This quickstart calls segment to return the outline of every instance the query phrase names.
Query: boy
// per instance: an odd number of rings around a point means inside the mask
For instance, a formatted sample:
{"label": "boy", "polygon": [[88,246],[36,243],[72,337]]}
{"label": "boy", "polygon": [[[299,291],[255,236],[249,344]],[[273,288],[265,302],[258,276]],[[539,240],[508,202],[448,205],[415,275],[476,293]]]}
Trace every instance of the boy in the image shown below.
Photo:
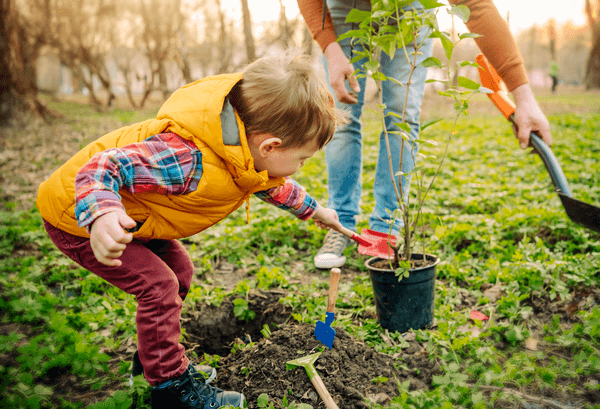
{"label": "boy", "polygon": [[39,188],[37,204],[50,237],[60,250],[79,264],[126,292],[135,295],[138,302],[137,317],[138,357],[146,378],[152,387],[152,408],[212,408],[230,405],[243,408],[244,398],[241,393],[224,391],[208,385],[214,376],[212,368],[195,368],[184,354],[184,347],[179,343],[181,306],[189,289],[193,273],[193,265],[184,248],[176,239],[193,235],[213,225],[245,203],[249,215],[249,198],[252,194],[305,220],[312,218],[320,227],[339,229],[341,225],[334,210],[322,207],[289,177],[332,138],[337,123],[346,119],[335,109],[332,96],[318,79],[312,65],[305,57],[286,54],[257,60],[242,73],[208,77],[180,88],[162,106],[156,118],[114,131],[91,143],[63,165]]}

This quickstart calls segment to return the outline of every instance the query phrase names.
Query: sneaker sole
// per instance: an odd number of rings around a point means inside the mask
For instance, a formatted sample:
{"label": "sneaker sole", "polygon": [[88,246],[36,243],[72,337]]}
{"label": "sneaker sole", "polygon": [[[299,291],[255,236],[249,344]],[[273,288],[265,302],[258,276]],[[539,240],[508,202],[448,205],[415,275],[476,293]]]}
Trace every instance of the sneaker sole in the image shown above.
{"label": "sneaker sole", "polygon": [[320,255],[315,256],[314,261],[315,267],[321,269],[328,269],[336,267],[341,267],[345,265],[346,261],[346,257],[342,256],[340,257],[334,254],[329,253],[325,253]]}
{"label": "sneaker sole", "polygon": [[[217,372],[213,367],[209,377],[207,378],[206,378],[205,382],[208,384],[215,380],[217,375]],[[132,372],[130,375],[129,381],[129,385],[130,387],[133,386],[134,380],[134,376]]]}

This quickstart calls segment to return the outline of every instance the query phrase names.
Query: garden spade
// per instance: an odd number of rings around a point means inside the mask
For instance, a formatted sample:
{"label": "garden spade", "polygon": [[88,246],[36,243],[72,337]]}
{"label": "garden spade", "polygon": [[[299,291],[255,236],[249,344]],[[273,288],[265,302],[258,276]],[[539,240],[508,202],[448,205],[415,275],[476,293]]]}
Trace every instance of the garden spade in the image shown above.
{"label": "garden spade", "polygon": [[314,367],[314,363],[322,352],[319,352],[314,354],[305,356],[288,362],[286,362],[286,369],[291,370],[297,367],[303,367],[305,370],[311,382],[328,409],[339,409],[339,408],[329,393],[321,378]]}
{"label": "garden spade", "polygon": [[[549,146],[545,144],[539,135],[535,132],[531,132],[530,137],[530,143],[541,158],[550,176],[556,190],[561,200],[563,206],[569,218],[573,221],[580,224],[589,229],[600,232],[600,208],[578,200],[573,197],[565,176],[555,156]],[[479,55],[476,60],[480,67],[479,72],[482,86],[488,88],[493,92],[488,94],[488,96],[505,117],[516,127],[514,119],[515,106],[503,88],[503,84],[502,80],[491,65],[484,59],[483,55]]]}
{"label": "garden spade", "polygon": [[337,291],[338,283],[341,272],[340,268],[331,268],[330,285],[328,297],[328,302],[326,312],[326,318],[325,322],[321,321],[317,322],[314,333],[317,340],[323,343],[331,349],[335,338],[335,331],[331,326],[335,317],[335,305],[337,297]]}

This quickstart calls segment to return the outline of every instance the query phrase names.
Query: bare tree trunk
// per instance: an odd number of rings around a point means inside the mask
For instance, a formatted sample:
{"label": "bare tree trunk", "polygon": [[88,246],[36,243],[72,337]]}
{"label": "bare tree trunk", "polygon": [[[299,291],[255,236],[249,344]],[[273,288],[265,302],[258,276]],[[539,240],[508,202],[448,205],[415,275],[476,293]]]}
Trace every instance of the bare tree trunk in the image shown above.
{"label": "bare tree trunk", "polygon": [[32,45],[23,26],[19,22],[19,17],[12,0],[0,0],[0,123],[5,123],[20,111],[32,112],[46,118],[53,115],[37,98],[37,92],[35,64],[39,47]]}
{"label": "bare tree trunk", "polygon": [[279,0],[280,6],[280,16],[279,20],[280,36],[280,41],[284,48],[287,48],[292,41],[292,36],[289,23],[285,11],[285,7],[283,4],[282,0]]}
{"label": "bare tree trunk", "polygon": [[247,60],[247,64],[253,62],[256,58],[255,46],[252,31],[252,27],[251,16],[250,11],[248,5],[248,0],[241,0],[242,11],[245,40]]}
{"label": "bare tree trunk", "polygon": [[313,54],[313,41],[312,36],[308,27],[306,24],[303,24],[304,28],[303,29],[303,43],[304,53],[310,56],[314,55]]}
{"label": "bare tree trunk", "polygon": [[[178,65],[181,71],[183,77],[186,84],[193,82],[191,74],[191,68],[189,62],[185,33],[183,31],[183,27],[180,26],[178,32],[180,44],[176,51],[175,56]],[[180,23],[181,23],[183,19],[180,19]]]}
{"label": "bare tree trunk", "polygon": [[220,27],[219,31],[220,31],[219,51],[219,55],[220,63],[216,70],[218,74],[227,72],[230,65],[231,53],[231,48],[228,39],[226,22],[224,13],[221,6],[221,0],[216,0],[217,8],[219,16]]}
{"label": "bare tree trunk", "polygon": [[549,41],[549,47],[550,55],[552,60],[556,60],[556,46],[557,36],[556,27],[556,23],[554,19],[550,19],[547,24],[546,28],[547,34]]}
{"label": "bare tree trunk", "polygon": [[[600,18],[593,12],[592,5],[589,0],[586,0],[586,7],[585,9],[589,25],[592,32],[592,46],[588,60],[586,70],[586,75],[583,83],[586,85],[586,89],[600,88]],[[596,9],[600,11],[600,0],[596,0]]]}

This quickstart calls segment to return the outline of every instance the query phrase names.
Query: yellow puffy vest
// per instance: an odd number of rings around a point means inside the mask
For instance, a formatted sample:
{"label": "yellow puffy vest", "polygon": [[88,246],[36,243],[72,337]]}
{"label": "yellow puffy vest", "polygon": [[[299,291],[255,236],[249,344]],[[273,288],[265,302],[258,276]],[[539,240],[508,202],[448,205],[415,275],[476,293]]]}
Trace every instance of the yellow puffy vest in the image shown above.
{"label": "yellow puffy vest", "polygon": [[127,214],[135,220],[143,223],[140,229],[134,233],[134,237],[159,239],[173,239],[191,236],[213,225],[241,206],[252,194],[284,183],[284,178],[270,178],[265,170],[259,173],[254,168],[254,161],[250,153],[243,124],[236,112],[235,117],[239,131],[240,145],[224,145],[222,132],[221,115],[225,98],[233,87],[243,76],[239,73],[208,77],[189,84],[177,90],[164,104],[159,111],[156,118],[115,130],[91,143],[76,154],[40,185],[36,204],[43,218],[56,227],[77,236],[90,237],[85,229],[78,227],[74,212],[75,202],[75,177],[80,168],[91,159],[93,155],[104,150],[139,142],[161,132],[173,132],[195,144],[201,152],[203,173],[196,191],[183,195],[168,195],[152,193],[131,194],[123,189],[119,190]]}

